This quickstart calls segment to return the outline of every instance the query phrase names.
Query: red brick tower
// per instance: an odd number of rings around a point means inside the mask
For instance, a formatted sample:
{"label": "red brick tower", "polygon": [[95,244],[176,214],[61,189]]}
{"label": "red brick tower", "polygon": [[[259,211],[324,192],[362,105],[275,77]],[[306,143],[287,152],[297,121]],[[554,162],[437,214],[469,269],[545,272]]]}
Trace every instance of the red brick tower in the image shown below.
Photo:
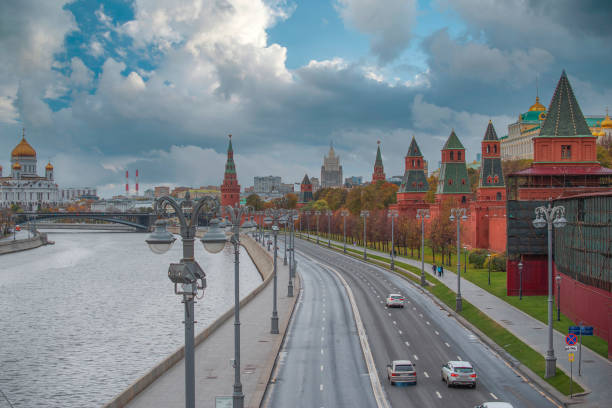
{"label": "red brick tower", "polygon": [[426,194],[429,189],[429,185],[427,181],[427,176],[425,173],[425,162],[422,154],[414,136],[413,137],[405,159],[405,173],[402,180],[402,183],[397,193],[398,210],[402,213],[409,211],[414,211],[418,208],[424,207]]}
{"label": "red brick tower", "polygon": [[461,143],[453,130],[450,135],[441,152],[442,162],[436,194],[436,202],[440,202],[446,200],[452,200],[459,204],[467,204],[471,199],[471,189],[467,172],[465,157],[465,148]]}
{"label": "red brick tower", "polygon": [[233,151],[231,139],[232,135],[230,133],[229,138],[229,143],[227,153],[227,161],[225,166],[225,170],[223,183],[221,186],[221,205],[224,206],[230,205],[236,207],[239,205],[240,199],[240,186],[237,181],[235,165],[233,158]]}
{"label": "red brick tower", "polygon": [[378,141],[377,153],[375,162],[374,167],[374,171],[372,177],[372,183],[374,184],[378,182],[379,181],[384,181],[386,180],[386,176],[384,172],[384,168],[381,155],[380,148],[380,141]]}
{"label": "red brick tower", "polygon": [[479,184],[477,192],[477,201],[496,201],[505,202],[506,198],[506,191],[501,162],[500,142],[497,136],[491,121],[489,121],[483,141],[481,143],[482,154]]}

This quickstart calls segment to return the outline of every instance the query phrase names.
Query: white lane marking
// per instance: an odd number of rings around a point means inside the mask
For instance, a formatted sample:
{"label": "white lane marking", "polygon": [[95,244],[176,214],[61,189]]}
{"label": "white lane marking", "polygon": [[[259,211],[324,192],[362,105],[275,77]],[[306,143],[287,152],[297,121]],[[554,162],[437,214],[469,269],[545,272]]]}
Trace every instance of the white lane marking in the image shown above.
{"label": "white lane marking", "polygon": [[410,344],[407,340],[405,343],[408,348],[410,345]]}
{"label": "white lane marking", "polygon": [[323,391],[324,386],[322,385],[324,384],[320,384],[320,391]]}
{"label": "white lane marking", "polygon": [[445,342],[444,344],[448,347],[450,348],[450,347],[449,343]]}
{"label": "white lane marking", "polygon": [[380,303],[383,304],[383,301],[381,299]]}
{"label": "white lane marking", "polygon": [[325,327],[323,325],[321,329],[323,330],[321,331],[325,331]]}
{"label": "white lane marking", "polygon": [[388,313],[389,316],[391,316],[391,313]]}
{"label": "white lane marking", "polygon": [[323,314],[326,314],[326,312],[324,308],[323,310]]}
{"label": "white lane marking", "polygon": [[425,371],[424,372],[424,376],[427,378],[429,378],[429,374]]}
{"label": "white lane marking", "polygon": [[415,355],[417,354],[413,355],[414,359],[418,361],[419,359],[417,355]]}
{"label": "white lane marking", "polygon": [[427,323],[425,324],[430,325],[430,322],[428,321],[425,322]]}
{"label": "white lane marking", "polygon": [[322,321],[325,321],[327,319],[324,317],[323,316]]}
{"label": "white lane marking", "polygon": [[411,308],[414,310],[416,310],[416,307]]}
{"label": "white lane marking", "polygon": [[435,334],[438,335],[439,335],[439,333],[436,329]]}
{"label": "white lane marking", "polygon": [[496,400],[498,400],[498,398],[495,394],[491,393],[490,392],[491,397],[492,397]]}
{"label": "white lane marking", "polygon": [[398,333],[401,335],[404,333],[400,330],[398,330]]}
{"label": "white lane marking", "polygon": [[324,338],[323,335],[321,338],[321,342],[324,342]]}
{"label": "white lane marking", "polygon": [[325,354],[324,353],[324,351],[322,348],[321,350],[321,355]]}
{"label": "white lane marking", "polygon": [[436,390],[436,394],[439,399],[443,399],[442,398],[441,394],[437,391]]}
{"label": "white lane marking", "polygon": [[322,364],[320,367],[321,372],[322,371],[324,370],[324,366]]}
{"label": "white lane marking", "polygon": [[392,322],[394,323],[392,324],[397,325],[397,322],[395,321]]}
{"label": "white lane marking", "polygon": [[458,361],[462,361],[461,357],[459,356],[457,356]]}
{"label": "white lane marking", "polygon": [[422,312],[421,314],[420,312],[419,317],[421,317],[422,319],[423,315]]}

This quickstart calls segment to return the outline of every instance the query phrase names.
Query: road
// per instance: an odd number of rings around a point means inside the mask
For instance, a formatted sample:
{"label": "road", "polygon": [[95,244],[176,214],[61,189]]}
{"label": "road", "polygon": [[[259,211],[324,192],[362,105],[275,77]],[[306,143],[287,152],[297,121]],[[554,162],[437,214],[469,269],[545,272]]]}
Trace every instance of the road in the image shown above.
{"label": "road", "polygon": [[[379,377],[391,405],[395,407],[445,407],[449,405],[460,407],[472,407],[485,401],[507,401],[518,407],[533,408],[558,406],[510,367],[506,362],[417,287],[391,272],[301,240],[296,240],[300,270],[305,278],[311,272],[301,267],[308,258],[320,262],[321,277],[323,270],[335,269],[346,280],[353,292],[365,327]],[[477,389],[449,388],[441,381],[440,370],[442,364],[450,360],[466,360],[471,362],[479,376]],[[406,387],[389,386],[385,366],[393,359],[410,359],[415,363],[418,373],[418,385]],[[403,309],[386,309],[384,301],[388,293],[402,293],[408,301]],[[346,303],[346,295],[341,293],[327,299],[327,307],[336,309],[332,302]],[[345,394],[344,389],[334,379],[323,386],[335,386],[337,394]],[[291,342],[287,347],[291,356]],[[331,291],[330,284],[325,286]]]}
{"label": "road", "polygon": [[299,299],[273,374],[273,381],[268,388],[264,406],[275,407],[375,407],[376,405],[367,369],[364,360],[351,307],[347,299],[345,290],[338,278],[312,260],[302,257],[299,261],[302,289]]}

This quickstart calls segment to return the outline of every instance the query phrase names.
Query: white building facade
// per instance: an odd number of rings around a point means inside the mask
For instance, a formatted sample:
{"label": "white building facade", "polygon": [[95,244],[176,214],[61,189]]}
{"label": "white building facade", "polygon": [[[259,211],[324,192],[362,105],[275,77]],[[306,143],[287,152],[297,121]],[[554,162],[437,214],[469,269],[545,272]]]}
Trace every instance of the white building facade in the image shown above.
{"label": "white building facade", "polygon": [[23,136],[21,141],[13,150],[11,154],[11,167],[9,175],[4,176],[2,167],[0,165],[0,208],[6,208],[16,205],[25,210],[32,211],[47,207],[57,207],[61,202],[60,192],[57,185],[54,180],[54,169],[50,162],[45,167],[45,173],[44,177],[37,175],[37,159],[36,152]]}

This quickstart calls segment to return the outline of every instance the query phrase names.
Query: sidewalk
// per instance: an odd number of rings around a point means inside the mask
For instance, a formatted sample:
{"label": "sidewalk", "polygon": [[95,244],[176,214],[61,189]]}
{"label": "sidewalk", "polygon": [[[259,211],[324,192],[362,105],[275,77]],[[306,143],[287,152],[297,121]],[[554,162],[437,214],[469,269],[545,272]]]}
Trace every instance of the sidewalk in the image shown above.
{"label": "sidewalk", "polygon": [[[543,355],[548,348],[547,325],[537,320],[469,281],[461,277],[461,290],[462,298],[469,302],[521,340]],[[609,407],[612,400],[612,363],[583,345],[582,350],[582,375],[578,377],[578,367],[577,360],[573,367],[574,379],[592,392],[586,396],[574,399],[583,407]],[[570,376],[570,364],[564,349],[566,334],[553,330],[553,343],[558,367]],[[445,270],[443,277],[435,277],[455,293],[457,286],[457,275],[451,271]],[[395,259],[410,265],[421,268],[421,262],[396,255]],[[367,253],[390,259],[390,255],[367,248]],[[425,272],[433,277],[431,264],[425,263]],[[355,249],[363,251],[363,247],[354,246],[347,243],[347,248]],[[320,244],[326,246],[328,240],[320,237]],[[331,240],[338,245],[343,245],[342,242]]]}
{"label": "sidewalk", "polygon": [[[277,304],[280,334],[270,334],[270,319],[272,312],[273,279],[269,279],[268,284],[247,303],[240,308],[241,366],[241,379],[245,407],[258,407],[267,386],[274,363],[297,297],[287,298],[288,266],[283,266],[283,254],[279,249],[277,261],[278,297]],[[232,307],[231,317],[226,320],[195,348],[196,407],[215,407],[215,396],[233,396],[234,372],[230,360],[234,358],[234,320]],[[152,407],[179,408],[184,407],[185,382],[184,377],[184,359],[181,359],[127,404],[126,406],[148,408]],[[249,253],[257,265],[271,265],[270,260],[274,252],[268,252],[249,237],[241,236],[242,244],[251,246]],[[295,294],[299,293],[299,280],[295,279]],[[271,278],[271,273],[260,269],[261,273]],[[268,259],[255,259],[259,257]]]}

